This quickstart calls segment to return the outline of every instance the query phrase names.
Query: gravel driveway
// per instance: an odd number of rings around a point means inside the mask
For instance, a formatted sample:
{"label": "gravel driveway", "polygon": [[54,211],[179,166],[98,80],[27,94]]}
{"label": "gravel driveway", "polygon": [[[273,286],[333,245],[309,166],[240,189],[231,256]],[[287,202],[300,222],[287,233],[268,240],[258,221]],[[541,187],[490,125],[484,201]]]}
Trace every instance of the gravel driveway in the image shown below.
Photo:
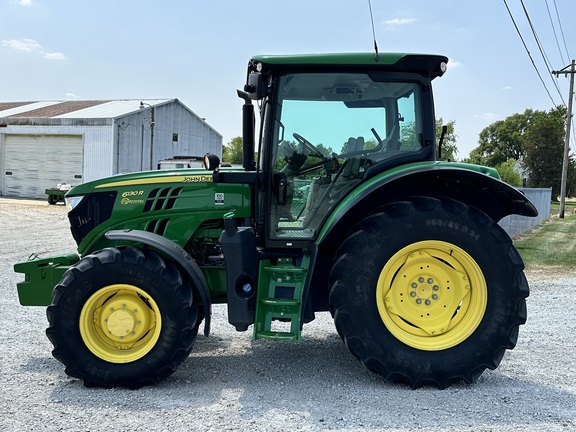
{"label": "gravel driveway", "polygon": [[319,314],[317,320],[304,327],[302,343],[262,341],[252,342],[250,332],[238,333],[227,322],[225,306],[215,306],[211,337],[199,335],[191,355],[174,375],[159,385],[134,391],[123,389],[89,389],[64,374],[62,365],[50,355],[51,346],[44,333],[47,324],[45,308],[20,307],[15,286],[23,277],[13,272],[13,263],[26,259],[32,252],[45,256],[75,251],[75,246],[69,233],[65,206],[50,206],[40,201],[25,201],[0,198],[0,302],[1,306],[0,323],[0,431],[222,431],[313,431],[330,430],[353,431],[519,431],[576,431],[576,270],[557,272],[547,269],[530,269],[527,274],[531,289],[528,305],[529,319],[521,331],[516,349],[507,353],[497,371],[486,371],[474,385],[457,384],[446,390],[427,388],[412,390],[405,386],[388,384],[364,368],[348,351],[338,337],[329,314]]}

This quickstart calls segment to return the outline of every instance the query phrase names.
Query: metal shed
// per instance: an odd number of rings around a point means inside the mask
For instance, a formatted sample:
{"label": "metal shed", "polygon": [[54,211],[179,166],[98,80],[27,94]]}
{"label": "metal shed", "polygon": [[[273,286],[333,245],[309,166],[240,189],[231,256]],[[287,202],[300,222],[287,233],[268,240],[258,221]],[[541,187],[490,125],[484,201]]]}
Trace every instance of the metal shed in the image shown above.
{"label": "metal shed", "polygon": [[0,195],[33,198],[45,198],[44,190],[60,183],[77,184],[117,174],[156,169],[159,161],[177,156],[201,156],[207,153],[222,155],[222,136],[177,99],[141,99],[127,100],[57,101],[0,103]]}

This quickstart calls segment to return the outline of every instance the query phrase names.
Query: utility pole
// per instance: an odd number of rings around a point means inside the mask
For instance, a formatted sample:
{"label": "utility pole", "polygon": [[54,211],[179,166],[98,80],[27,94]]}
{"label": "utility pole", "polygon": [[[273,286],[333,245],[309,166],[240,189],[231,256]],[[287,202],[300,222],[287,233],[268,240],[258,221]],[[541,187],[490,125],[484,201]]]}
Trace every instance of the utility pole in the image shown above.
{"label": "utility pole", "polygon": [[[560,208],[559,217],[564,218],[565,207],[566,189],[569,155],[569,150],[572,113],[572,103],[574,96],[574,76],[576,72],[576,63],[573,59],[571,65],[566,67],[559,71],[553,71],[551,72],[557,76],[561,74],[566,75],[571,74],[570,83],[568,110],[566,124],[566,130],[563,161],[561,185]],[[566,69],[570,68],[570,70]]]}

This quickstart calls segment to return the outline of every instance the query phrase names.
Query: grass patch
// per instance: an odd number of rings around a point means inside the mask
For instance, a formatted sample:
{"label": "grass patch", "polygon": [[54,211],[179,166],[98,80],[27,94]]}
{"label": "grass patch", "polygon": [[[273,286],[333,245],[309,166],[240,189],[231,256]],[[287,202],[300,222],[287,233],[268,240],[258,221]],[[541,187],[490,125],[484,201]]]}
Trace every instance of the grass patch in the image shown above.
{"label": "grass patch", "polygon": [[516,248],[522,257],[527,267],[536,266],[543,266],[576,267],[576,215],[566,213],[564,219],[553,216],[545,222],[529,232],[517,238],[514,242]]}
{"label": "grass patch", "polygon": [[[565,203],[565,217],[571,214],[573,214],[576,209],[576,201],[572,200],[566,200]],[[560,202],[558,201],[552,201],[551,204],[551,214],[553,215],[557,215],[559,214],[560,206]]]}

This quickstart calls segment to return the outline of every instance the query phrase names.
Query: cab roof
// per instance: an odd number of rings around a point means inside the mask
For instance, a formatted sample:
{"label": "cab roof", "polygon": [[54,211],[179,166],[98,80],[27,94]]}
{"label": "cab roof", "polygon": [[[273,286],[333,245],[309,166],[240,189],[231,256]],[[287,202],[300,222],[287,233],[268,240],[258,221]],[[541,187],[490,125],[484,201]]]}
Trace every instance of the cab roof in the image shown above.
{"label": "cab roof", "polygon": [[254,68],[260,63],[261,73],[266,74],[282,71],[307,70],[369,70],[399,72],[411,72],[418,73],[428,76],[432,79],[444,74],[449,59],[445,56],[429,54],[389,53],[382,53],[366,52],[364,53],[333,53],[311,54],[277,55],[258,55],[251,58],[249,68]]}

